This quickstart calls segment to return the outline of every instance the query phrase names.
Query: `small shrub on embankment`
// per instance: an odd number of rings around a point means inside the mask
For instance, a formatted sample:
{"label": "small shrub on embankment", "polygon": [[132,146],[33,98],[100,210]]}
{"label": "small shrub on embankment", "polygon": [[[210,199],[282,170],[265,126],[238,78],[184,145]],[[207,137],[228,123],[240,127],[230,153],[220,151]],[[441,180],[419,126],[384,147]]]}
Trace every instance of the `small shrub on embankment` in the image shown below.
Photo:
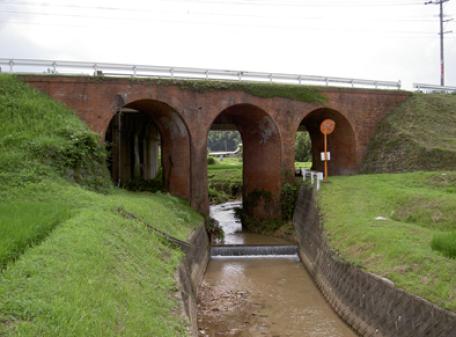
{"label": "small shrub on embankment", "polygon": [[455,253],[456,209],[456,195],[453,183],[456,178],[456,172],[423,172],[392,174],[376,174],[347,177],[331,177],[329,183],[323,184],[319,199],[319,206],[322,213],[324,228],[332,248],[339,252],[343,258],[364,269],[392,280],[396,286],[409,292],[425,298],[445,308],[456,311],[456,259],[450,257]]}
{"label": "small shrub on embankment", "polygon": [[379,125],[375,135],[369,145],[363,168],[364,172],[394,172],[424,170],[449,170],[456,169],[456,96],[440,94],[414,94],[405,102],[389,114]]}
{"label": "small shrub on embankment", "polygon": [[[185,336],[184,324],[177,314],[178,310],[174,294],[176,287],[174,275],[182,253],[146,227],[144,222],[179,239],[185,239],[194,227],[202,223],[202,218],[181,200],[164,194],[134,193],[114,189],[111,185],[105,162],[104,148],[97,137],[66,108],[20,83],[10,76],[0,76],[0,215],[0,336]],[[118,209],[132,213],[135,217],[125,217]]]}

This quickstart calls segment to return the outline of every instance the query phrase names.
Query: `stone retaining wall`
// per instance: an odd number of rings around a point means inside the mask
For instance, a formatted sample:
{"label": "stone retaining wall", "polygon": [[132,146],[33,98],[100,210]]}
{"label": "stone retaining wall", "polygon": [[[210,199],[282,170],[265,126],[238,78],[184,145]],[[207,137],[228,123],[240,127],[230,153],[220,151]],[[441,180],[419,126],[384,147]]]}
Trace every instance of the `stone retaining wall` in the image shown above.
{"label": "stone retaining wall", "polygon": [[442,309],[423,299],[405,292],[395,287],[393,282],[370,273],[365,272],[342,260],[328,245],[320,222],[320,218],[313,189],[304,186],[300,192],[293,220],[299,243],[299,256],[323,294],[336,312],[356,331],[362,336],[397,337],[456,337],[456,314]]}
{"label": "stone retaining wall", "polygon": [[182,303],[182,307],[184,316],[188,321],[192,336],[196,337],[198,336],[197,313],[197,291],[200,283],[204,275],[209,259],[209,241],[204,224],[195,230],[191,235],[189,239],[190,247],[186,251],[182,262],[177,271],[177,279],[179,290],[179,296]]}

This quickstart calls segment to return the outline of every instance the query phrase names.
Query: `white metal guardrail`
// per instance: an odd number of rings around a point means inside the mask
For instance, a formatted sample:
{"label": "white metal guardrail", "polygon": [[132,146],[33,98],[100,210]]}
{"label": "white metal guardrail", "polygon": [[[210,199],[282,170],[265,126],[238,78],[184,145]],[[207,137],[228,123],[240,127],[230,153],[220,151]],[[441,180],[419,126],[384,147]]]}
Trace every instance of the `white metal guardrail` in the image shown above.
{"label": "white metal guardrail", "polygon": [[388,89],[401,89],[401,81],[382,81],[348,78],[305,75],[243,71],[178,67],[172,67],[141,65],[122,64],[114,63],[101,63],[51,60],[25,59],[14,59],[0,58],[0,71],[13,73],[42,74],[87,75],[116,77],[153,78],[197,79],[220,80],[253,81],[296,84],[353,87]]}
{"label": "white metal guardrail", "polygon": [[456,86],[443,86],[428,84],[418,83],[414,83],[413,86],[416,90],[422,92],[427,93],[431,93],[435,92],[440,93],[456,93]]}
{"label": "white metal guardrail", "polygon": [[300,170],[303,178],[303,181],[306,181],[307,178],[311,178],[310,179],[311,184],[315,187],[317,191],[320,189],[321,182],[323,181],[323,172],[315,171],[313,171],[309,169],[301,168]]}

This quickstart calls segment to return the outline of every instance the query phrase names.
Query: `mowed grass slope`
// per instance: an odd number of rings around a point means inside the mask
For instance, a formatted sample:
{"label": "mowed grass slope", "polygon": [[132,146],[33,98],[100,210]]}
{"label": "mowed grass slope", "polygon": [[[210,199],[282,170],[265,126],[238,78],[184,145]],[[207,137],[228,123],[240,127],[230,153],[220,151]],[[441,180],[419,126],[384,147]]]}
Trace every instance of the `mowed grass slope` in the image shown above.
{"label": "mowed grass slope", "polygon": [[[332,177],[329,183],[323,185],[319,200],[325,230],[331,245],[343,258],[364,269],[390,279],[400,288],[429,300],[445,308],[456,311],[456,259],[449,254],[450,247],[456,248],[456,240],[451,239],[456,232],[456,171],[448,172],[417,172],[413,173],[364,175],[348,177]],[[442,246],[437,248],[434,243],[436,239]]]}
{"label": "mowed grass slope", "polygon": [[[130,193],[112,188],[106,167],[104,149],[99,140],[68,109],[27,87],[10,76],[0,76],[0,204],[0,336],[186,336],[185,326],[178,313],[174,275],[182,253],[146,228],[145,222],[180,239],[185,239],[196,226],[202,223],[202,218],[181,200],[164,194]],[[125,218],[124,210],[134,214],[137,219]]]}
{"label": "mowed grass slope", "polygon": [[414,94],[405,102],[389,114],[378,127],[374,139],[370,142],[363,168],[365,172],[395,172],[417,170],[456,170],[456,95],[430,94]]}

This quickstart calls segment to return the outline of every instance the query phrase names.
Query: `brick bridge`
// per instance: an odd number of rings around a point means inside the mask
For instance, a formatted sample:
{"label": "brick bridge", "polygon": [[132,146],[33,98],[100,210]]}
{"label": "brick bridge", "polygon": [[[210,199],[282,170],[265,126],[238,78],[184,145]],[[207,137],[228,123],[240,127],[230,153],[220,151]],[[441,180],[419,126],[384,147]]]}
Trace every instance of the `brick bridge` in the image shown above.
{"label": "brick bridge", "polygon": [[125,182],[138,174],[147,179],[157,166],[150,154],[153,150],[158,135],[161,140],[163,174],[165,185],[170,193],[188,199],[194,208],[204,213],[208,213],[207,156],[207,137],[210,129],[238,129],[241,135],[243,144],[243,193],[244,201],[253,191],[268,191],[272,197],[263,199],[247,211],[260,218],[274,218],[280,216],[280,195],[282,183],[294,175],[295,137],[299,128],[309,131],[312,143],[313,169],[321,170],[319,154],[323,149],[323,140],[318,127],[323,118],[331,117],[338,125],[328,141],[332,157],[329,167],[330,174],[352,174],[358,171],[365,155],[368,143],[377,125],[388,112],[407,98],[409,93],[396,91],[325,87],[318,90],[325,98],[325,103],[310,103],[278,97],[270,98],[257,97],[239,90],[215,90],[199,91],[164,82],[118,78],[101,79],[73,76],[49,76],[29,75],[20,77],[32,86],[72,109],[90,128],[112,143],[112,173],[114,181]]}

